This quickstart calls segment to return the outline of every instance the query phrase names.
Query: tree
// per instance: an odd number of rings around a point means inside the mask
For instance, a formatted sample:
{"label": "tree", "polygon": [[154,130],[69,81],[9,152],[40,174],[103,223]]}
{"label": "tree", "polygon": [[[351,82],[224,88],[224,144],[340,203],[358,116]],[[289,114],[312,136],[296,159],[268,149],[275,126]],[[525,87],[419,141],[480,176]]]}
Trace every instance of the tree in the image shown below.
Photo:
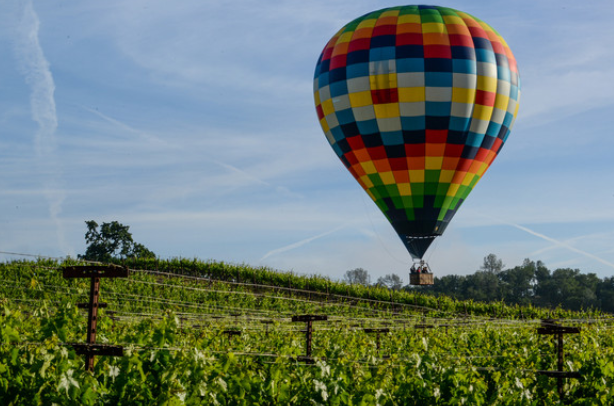
{"label": "tree", "polygon": [[551,287],[550,281],[551,277],[551,272],[541,261],[537,261],[536,265],[535,274],[535,283],[533,288],[534,292],[534,296],[533,301],[535,305],[547,307],[552,305],[549,301],[550,294],[549,290]]}
{"label": "tree", "polygon": [[444,295],[449,296],[455,299],[464,299],[465,297],[463,287],[468,276],[454,275],[446,275],[439,278],[435,277],[435,283],[429,287],[433,293],[440,295]]}
{"label": "tree", "polygon": [[597,295],[600,302],[600,308],[604,311],[614,313],[614,277],[605,277],[599,284],[597,290]]}
{"label": "tree", "polygon": [[403,282],[402,280],[398,275],[394,274],[388,274],[383,277],[378,278],[377,283],[377,285],[383,286],[393,290],[399,290],[403,286]]}
{"label": "tree", "polygon": [[523,265],[519,266],[500,272],[499,277],[504,284],[505,298],[506,302],[525,305],[532,304],[534,293],[534,283],[536,271],[540,265],[527,258],[523,261]]}
{"label": "tree", "polygon": [[362,268],[357,268],[355,269],[346,271],[346,272],[343,278],[344,281],[350,284],[360,284],[366,286],[370,285],[370,276],[368,272]]}
{"label": "tree", "polygon": [[466,298],[470,298],[481,301],[492,301],[500,299],[500,284],[499,279],[495,273],[487,271],[478,271],[473,274],[466,277],[464,281],[464,286],[463,286]]}
{"label": "tree", "polygon": [[483,264],[480,269],[484,271],[496,274],[500,273],[503,269],[505,265],[503,264],[502,260],[498,259],[496,255],[491,253],[484,258]]}
{"label": "tree", "polygon": [[79,258],[92,261],[107,262],[114,258],[155,258],[155,254],[142,244],[134,242],[128,226],[124,226],[116,221],[109,223],[102,223],[99,230],[99,225],[93,220],[85,222],[87,226],[87,230],[85,238],[88,245],[84,254],[78,256]]}

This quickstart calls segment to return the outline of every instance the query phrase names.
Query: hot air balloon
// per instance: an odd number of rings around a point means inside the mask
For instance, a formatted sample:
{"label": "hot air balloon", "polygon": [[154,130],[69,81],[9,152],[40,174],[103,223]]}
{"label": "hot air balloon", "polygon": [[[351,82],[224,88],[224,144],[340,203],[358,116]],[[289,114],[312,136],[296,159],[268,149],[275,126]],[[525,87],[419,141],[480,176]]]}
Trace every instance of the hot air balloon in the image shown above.
{"label": "hot air balloon", "polygon": [[498,154],[510,133],[518,110],[520,82],[515,58],[503,38],[488,24],[464,12],[445,7],[414,5],[381,9],[357,18],[339,30],[326,45],[317,62],[314,78],[314,98],[319,121],[329,143],[342,162],[387,218],[403,242],[414,261],[421,260],[434,239],[442,234],[461,205]]}

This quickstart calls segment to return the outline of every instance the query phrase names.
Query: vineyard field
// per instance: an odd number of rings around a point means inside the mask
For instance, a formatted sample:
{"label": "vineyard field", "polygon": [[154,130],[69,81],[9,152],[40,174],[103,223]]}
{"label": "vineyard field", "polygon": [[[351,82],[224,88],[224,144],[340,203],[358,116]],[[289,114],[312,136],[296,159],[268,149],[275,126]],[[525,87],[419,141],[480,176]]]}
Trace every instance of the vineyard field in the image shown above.
{"label": "vineyard field", "polygon": [[[76,261],[37,260],[0,263],[0,405],[434,405],[551,405],[556,404],[611,405],[614,398],[614,319],[608,314],[512,307],[501,303],[460,303],[447,298],[426,297],[415,292],[390,292],[385,289],[351,286],[319,277],[298,276],[262,269],[193,260],[135,262],[123,264],[131,270],[127,278],[100,278],[100,301],[106,304],[99,309],[96,333],[96,343],[123,347],[123,356],[95,356],[93,371],[85,371],[84,356],[77,353],[73,344],[84,344],[89,314],[76,304],[89,301],[90,279],[64,279],[61,272],[66,266],[85,265]],[[558,394],[557,380],[541,372],[557,370],[556,338],[537,333],[546,317],[555,317],[561,325],[578,328],[581,332],[564,336],[564,371],[577,373],[579,377],[563,379],[563,397]],[[307,340],[307,323],[291,321],[293,317],[302,315],[326,316],[326,320],[313,321],[311,338]]]}

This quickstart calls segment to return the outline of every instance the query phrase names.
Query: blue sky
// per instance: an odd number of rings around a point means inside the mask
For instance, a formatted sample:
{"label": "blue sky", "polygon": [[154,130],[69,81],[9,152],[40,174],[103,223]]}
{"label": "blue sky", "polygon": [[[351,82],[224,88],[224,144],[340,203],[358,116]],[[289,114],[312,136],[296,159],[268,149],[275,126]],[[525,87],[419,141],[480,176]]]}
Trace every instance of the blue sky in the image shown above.
{"label": "blue sky", "polygon": [[[321,132],[313,105],[312,80],[316,60],[327,41],[343,25],[364,13],[399,3],[387,1],[170,1],[158,0],[55,1],[2,0],[0,8],[0,251],[59,257],[84,253],[85,220],[118,221],[129,226],[134,238],[162,257],[195,257],[340,278],[348,270],[362,266],[374,278],[395,272],[406,279],[411,258],[387,221],[339,161]],[[528,0],[507,1],[457,0],[439,4],[468,12],[490,23],[506,40],[517,58],[522,81],[522,94],[517,122],[502,152],[468,198],[444,234],[425,255],[437,275],[467,274],[479,269],[485,256],[493,252],[509,267],[521,264],[524,258],[543,261],[549,268],[572,267],[604,277],[614,274],[614,142],[610,122],[614,109],[614,7],[610,1]],[[0,259],[15,259],[14,255],[0,254]]]}

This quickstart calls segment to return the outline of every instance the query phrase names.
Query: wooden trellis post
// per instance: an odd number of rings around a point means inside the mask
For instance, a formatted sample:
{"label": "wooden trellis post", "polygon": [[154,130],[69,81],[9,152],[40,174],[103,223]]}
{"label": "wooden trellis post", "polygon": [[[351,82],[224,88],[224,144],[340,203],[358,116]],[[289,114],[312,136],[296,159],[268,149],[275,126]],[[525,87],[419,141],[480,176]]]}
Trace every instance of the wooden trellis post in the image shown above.
{"label": "wooden trellis post", "polygon": [[420,324],[418,323],[413,326],[418,329],[418,328],[422,329],[423,335],[423,336],[426,335],[426,330],[428,329],[435,328],[435,326],[431,324],[427,324],[426,321],[426,315],[424,311],[423,310],[423,314],[422,323]]}
{"label": "wooden trellis post", "polygon": [[538,371],[539,374],[557,378],[557,387],[559,396],[562,401],[564,394],[563,379],[568,378],[580,378],[581,374],[577,371],[563,371],[564,363],[563,334],[576,334],[580,333],[580,328],[574,327],[567,327],[559,325],[555,319],[545,319],[541,321],[543,326],[537,329],[538,334],[545,335],[554,335],[553,339],[555,340],[555,348],[557,352],[557,371]]}
{"label": "wooden trellis post", "polygon": [[391,329],[387,328],[364,328],[364,332],[367,333],[375,333],[376,335],[376,348],[379,355],[380,347],[381,349],[380,340],[380,333],[389,333]]}
{"label": "wooden trellis post", "polygon": [[273,322],[272,320],[260,320],[260,323],[265,324],[266,327],[265,334],[268,338],[269,334],[269,325],[274,323]]}
{"label": "wooden trellis post", "polygon": [[313,321],[324,321],[328,320],[326,315],[302,315],[298,316],[292,316],[292,322],[306,322],[306,331],[305,329],[306,337],[306,355],[303,359],[308,362],[312,362],[311,356],[312,350],[312,343]]}
{"label": "wooden trellis post", "polygon": [[231,343],[231,340],[233,336],[241,335],[241,331],[236,329],[229,329],[227,330],[223,330],[222,333],[227,335],[229,344]]}
{"label": "wooden trellis post", "polygon": [[99,345],[95,344],[97,331],[98,309],[101,307],[106,307],[106,303],[99,303],[100,285],[100,278],[128,277],[129,273],[129,268],[111,265],[88,265],[84,266],[71,266],[63,269],[63,277],[68,279],[71,278],[90,278],[90,288],[89,303],[83,304],[76,304],[81,308],[88,308],[88,324],[86,338],[86,344],[71,344],[77,353],[86,356],[85,369],[89,371],[93,370],[94,357],[98,355],[123,356],[123,347],[119,346],[103,345]]}

